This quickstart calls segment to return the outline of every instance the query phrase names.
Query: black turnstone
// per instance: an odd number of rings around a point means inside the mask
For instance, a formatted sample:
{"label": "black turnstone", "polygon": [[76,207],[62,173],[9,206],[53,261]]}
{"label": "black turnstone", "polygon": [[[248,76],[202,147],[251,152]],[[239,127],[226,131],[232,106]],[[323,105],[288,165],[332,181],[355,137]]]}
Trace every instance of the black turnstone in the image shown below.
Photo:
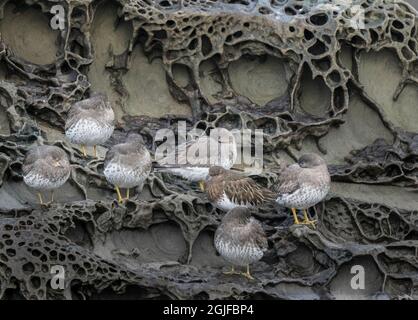
{"label": "black turnstone", "polygon": [[[175,154],[171,154],[158,161],[158,167],[156,167],[156,171],[168,172],[191,182],[198,182],[201,190],[203,190],[203,183],[207,177],[210,166],[220,166],[226,169],[230,169],[234,164],[237,158],[237,145],[233,134],[224,128],[216,128],[218,134],[208,136],[204,135],[194,140],[188,142],[179,146]],[[174,163],[169,162],[174,161]]]}
{"label": "black turnstone", "polygon": [[[41,205],[45,205],[53,202],[54,191],[65,183],[69,177],[71,172],[71,167],[67,155],[64,150],[56,146],[40,145],[42,146],[37,146],[29,150],[25,158],[22,169],[24,182],[30,187],[38,191],[39,200]],[[42,197],[42,191],[51,191],[51,201],[47,203],[44,203]]]}
{"label": "black turnstone", "polygon": [[225,215],[215,233],[214,240],[214,244],[216,249],[223,258],[232,264],[232,270],[228,274],[235,274],[234,266],[246,266],[247,270],[243,275],[250,279],[254,278],[250,275],[249,265],[260,260],[268,247],[267,238],[263,229],[259,221],[252,217],[247,208],[238,207],[231,210]]}
{"label": "black turnstone", "polygon": [[124,143],[121,143],[114,146],[107,152],[104,163],[104,174],[108,182],[114,185],[116,190],[119,202],[123,202],[124,199],[121,194],[120,188],[126,188],[127,190],[125,199],[129,199],[129,188],[138,187],[138,190],[142,190],[145,181],[151,171],[152,161],[151,156],[144,143],[141,135],[134,133],[130,133]]}
{"label": "black turnstone", "polygon": [[94,150],[94,156],[97,157],[97,153],[96,146],[102,144],[108,140],[113,133],[115,118],[113,110],[110,103],[104,94],[96,94],[89,98],[75,103],[70,109],[68,115],[65,125],[65,133],[70,142],[72,143],[81,145],[84,157],[87,157],[85,146],[93,146]]}
{"label": "black turnstone", "polygon": [[[273,188],[277,193],[277,197],[276,201],[278,204],[291,209],[295,224],[306,224],[315,225],[316,220],[310,220],[306,210],[323,200],[329,191],[331,179],[327,167],[326,162],[317,154],[310,153],[302,155],[299,159],[298,162],[287,167],[282,171],[279,180],[279,184]],[[297,216],[296,209],[303,210],[304,216],[303,222],[300,222]]]}
{"label": "black turnstone", "polygon": [[204,189],[211,203],[216,207],[224,211],[228,211],[237,207],[245,207],[247,208],[259,206],[265,202],[269,201],[274,202],[275,196],[273,192],[266,188],[259,186],[254,180],[249,177],[245,176],[240,173],[225,169],[219,166],[214,166],[209,169],[208,179],[204,183]]}

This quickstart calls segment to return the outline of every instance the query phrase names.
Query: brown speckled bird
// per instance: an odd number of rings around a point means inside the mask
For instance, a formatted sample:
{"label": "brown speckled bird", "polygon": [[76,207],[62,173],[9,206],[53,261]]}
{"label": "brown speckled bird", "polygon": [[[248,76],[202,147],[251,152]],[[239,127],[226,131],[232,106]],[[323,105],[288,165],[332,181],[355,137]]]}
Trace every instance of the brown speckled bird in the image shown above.
{"label": "brown speckled bird", "polygon": [[225,272],[228,274],[236,274],[234,266],[246,266],[247,270],[243,275],[249,279],[253,279],[250,273],[249,265],[261,259],[268,247],[267,238],[263,229],[259,221],[252,217],[247,208],[238,207],[228,212],[223,218],[215,233],[214,244],[216,249],[224,259],[232,264],[232,268],[230,272]]}
{"label": "brown speckled bird", "polygon": [[68,115],[65,125],[65,133],[70,142],[72,143],[81,145],[84,157],[87,157],[85,146],[93,146],[94,150],[94,157],[97,157],[96,146],[102,144],[108,140],[112,134],[114,129],[114,123],[115,119],[112,107],[105,95],[101,94],[96,94],[91,97],[75,103],[70,109]]}
{"label": "brown speckled bird", "polygon": [[216,166],[214,166],[209,169],[209,175],[204,184],[204,189],[209,199],[214,206],[224,211],[228,211],[237,207],[245,207],[247,208],[260,206],[262,204],[267,201],[274,201],[276,195],[271,191],[258,185],[254,180],[239,173]]}
{"label": "brown speckled bird", "polygon": [[[54,190],[62,186],[66,182],[70,175],[71,171],[71,167],[66,152],[60,148],[55,146],[42,145],[30,149],[25,158],[22,169],[24,182],[30,187],[38,191],[39,200],[41,205],[46,205],[53,202],[53,195]],[[51,191],[51,201],[47,203],[43,202],[41,191]]]}
{"label": "brown speckled bird", "polygon": [[[309,224],[314,226],[316,220],[310,220],[306,210],[323,200],[329,191],[331,182],[329,173],[325,162],[318,154],[309,153],[301,156],[297,163],[290,165],[281,172],[279,184],[275,186],[273,190],[277,192],[277,197],[276,202],[281,205],[291,209],[295,224]],[[296,213],[296,209],[303,210],[304,216],[304,220],[300,222]]]}

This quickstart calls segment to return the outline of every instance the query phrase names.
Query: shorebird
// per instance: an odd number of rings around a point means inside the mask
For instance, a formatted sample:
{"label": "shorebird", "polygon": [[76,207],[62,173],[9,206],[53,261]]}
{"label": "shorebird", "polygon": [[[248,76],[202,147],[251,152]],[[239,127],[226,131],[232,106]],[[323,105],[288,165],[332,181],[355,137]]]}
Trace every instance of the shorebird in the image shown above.
{"label": "shorebird", "polygon": [[109,139],[113,132],[115,119],[113,110],[105,95],[101,94],[96,94],[91,97],[73,104],[69,111],[65,126],[65,132],[66,136],[70,141],[72,143],[81,145],[83,154],[87,158],[86,146],[93,146],[94,150],[94,157],[97,157],[97,150],[96,146],[105,142]]}
{"label": "shorebird", "polygon": [[[70,176],[71,168],[67,155],[64,150],[55,146],[42,145],[30,149],[25,158],[22,169],[24,182],[30,187],[38,191],[39,200],[41,205],[47,205],[53,202],[54,190],[58,188],[64,184]],[[51,201],[47,203],[44,203],[42,197],[42,191],[47,191],[51,191]]]}
{"label": "shorebird", "polygon": [[188,142],[179,146],[175,152],[170,154],[158,161],[158,165],[154,167],[156,171],[167,172],[192,182],[198,182],[200,189],[203,190],[203,183],[208,175],[210,166],[217,165],[229,170],[234,164],[237,158],[237,145],[234,137],[232,133],[226,129],[222,128],[217,128],[212,130],[210,136],[203,135],[196,139]]}
{"label": "shorebird", "polygon": [[234,266],[246,266],[247,270],[243,275],[250,279],[254,279],[251,275],[249,265],[261,259],[268,247],[267,238],[263,229],[259,221],[252,217],[247,208],[238,207],[231,210],[225,215],[215,233],[214,240],[214,244],[216,249],[224,259],[232,264],[232,269],[225,274],[236,274]]}
{"label": "shorebird", "polygon": [[214,166],[209,169],[209,174],[207,179],[204,184],[204,189],[211,203],[216,207],[224,211],[228,211],[237,207],[245,207],[247,208],[260,206],[262,204],[267,201],[273,202],[276,197],[274,193],[268,189],[260,186],[252,179],[241,174],[240,173],[225,169],[219,166]]}
{"label": "shorebird", "polygon": [[[278,185],[274,187],[273,191],[277,192],[277,197],[276,201],[278,204],[291,209],[295,224],[306,224],[315,225],[316,220],[310,220],[306,210],[323,200],[329,191],[331,182],[326,163],[319,155],[311,153],[302,155],[299,159],[298,162],[287,167],[283,170],[280,176],[280,181]],[[303,210],[304,216],[304,220],[300,222],[296,213],[296,209]]]}
{"label": "shorebird", "polygon": [[[129,198],[129,188],[138,187],[142,190],[143,185],[151,170],[152,163],[151,156],[144,143],[141,135],[134,133],[130,133],[124,143],[121,143],[114,146],[107,152],[104,163],[104,174],[108,182],[114,185],[118,198],[118,202],[120,203]],[[123,198],[121,194],[120,188],[126,188],[126,198]]]}

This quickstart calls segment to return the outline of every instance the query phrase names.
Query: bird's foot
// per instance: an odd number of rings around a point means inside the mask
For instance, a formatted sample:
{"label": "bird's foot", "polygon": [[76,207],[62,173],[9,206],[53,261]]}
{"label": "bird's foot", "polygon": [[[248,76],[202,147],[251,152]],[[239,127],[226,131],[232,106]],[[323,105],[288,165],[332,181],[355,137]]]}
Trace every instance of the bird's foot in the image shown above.
{"label": "bird's foot", "polygon": [[312,226],[314,230],[316,227],[317,220],[312,220],[306,219],[304,220],[303,220],[301,224],[308,225],[308,226]]}
{"label": "bird's foot", "polygon": [[46,208],[50,206],[53,202],[54,201],[47,201],[49,202],[44,202],[40,203],[41,207],[45,207]]}
{"label": "bird's foot", "polygon": [[314,230],[316,227],[317,220],[311,219],[310,218],[308,214],[306,208],[304,211],[304,219],[302,223],[306,225],[309,225],[313,227]]}
{"label": "bird's foot", "polygon": [[43,198],[41,193],[38,193],[39,203],[41,207],[49,207],[49,206],[53,201],[53,195],[50,201],[49,202],[45,202],[44,203]]}
{"label": "bird's foot", "polygon": [[249,280],[255,280],[253,276],[247,271],[248,272],[246,272],[240,273]]}
{"label": "bird's foot", "polygon": [[239,272],[235,271],[234,267],[233,269],[232,267],[230,271],[224,271],[223,274],[228,275],[232,275],[239,274]]}

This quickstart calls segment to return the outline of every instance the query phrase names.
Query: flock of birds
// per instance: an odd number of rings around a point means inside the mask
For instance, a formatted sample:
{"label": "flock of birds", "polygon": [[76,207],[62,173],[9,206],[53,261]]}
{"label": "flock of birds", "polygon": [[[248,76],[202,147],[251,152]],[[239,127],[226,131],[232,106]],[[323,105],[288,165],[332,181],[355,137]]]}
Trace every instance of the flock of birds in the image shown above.
{"label": "flock of birds", "polygon": [[[216,208],[226,212],[214,235],[214,245],[221,256],[233,265],[229,274],[237,273],[233,266],[246,267],[246,272],[241,272],[246,278],[253,279],[250,273],[249,265],[261,259],[267,248],[267,237],[260,222],[251,216],[250,208],[256,208],[269,201],[291,209],[295,224],[303,224],[315,227],[316,221],[310,218],[306,210],[324,199],[330,188],[330,176],[325,162],[319,155],[311,153],[302,155],[296,163],[288,166],[281,171],[279,183],[270,190],[257,184],[254,180],[233,168],[237,154],[235,140],[222,135],[214,142],[220,145],[227,144],[231,151],[228,156],[218,160],[211,166],[199,164],[193,165],[178,161],[185,164],[175,166],[163,163],[155,164],[140,134],[130,132],[124,142],[113,146],[107,151],[104,161],[104,175],[108,182],[115,187],[118,202],[122,203],[129,198],[129,189],[134,188],[141,190],[151,170],[167,172],[198,184],[209,200]],[[72,143],[81,145],[83,155],[87,157],[86,146],[93,146],[95,158],[97,155],[96,146],[105,143],[113,134],[115,118],[112,106],[104,95],[97,94],[71,105],[65,125],[66,138]],[[40,205],[49,205],[53,200],[53,192],[67,181],[71,172],[71,166],[66,152],[57,146],[39,145],[30,149],[26,155],[22,169],[24,181],[28,186],[38,191]],[[186,144],[183,152],[175,154],[178,160],[185,157],[189,148],[198,144],[207,144],[211,138],[207,135]],[[51,191],[51,200],[45,203],[41,195],[46,191]],[[303,221],[299,220],[296,210],[303,210]],[[123,197],[121,189],[126,189],[126,196]]]}

